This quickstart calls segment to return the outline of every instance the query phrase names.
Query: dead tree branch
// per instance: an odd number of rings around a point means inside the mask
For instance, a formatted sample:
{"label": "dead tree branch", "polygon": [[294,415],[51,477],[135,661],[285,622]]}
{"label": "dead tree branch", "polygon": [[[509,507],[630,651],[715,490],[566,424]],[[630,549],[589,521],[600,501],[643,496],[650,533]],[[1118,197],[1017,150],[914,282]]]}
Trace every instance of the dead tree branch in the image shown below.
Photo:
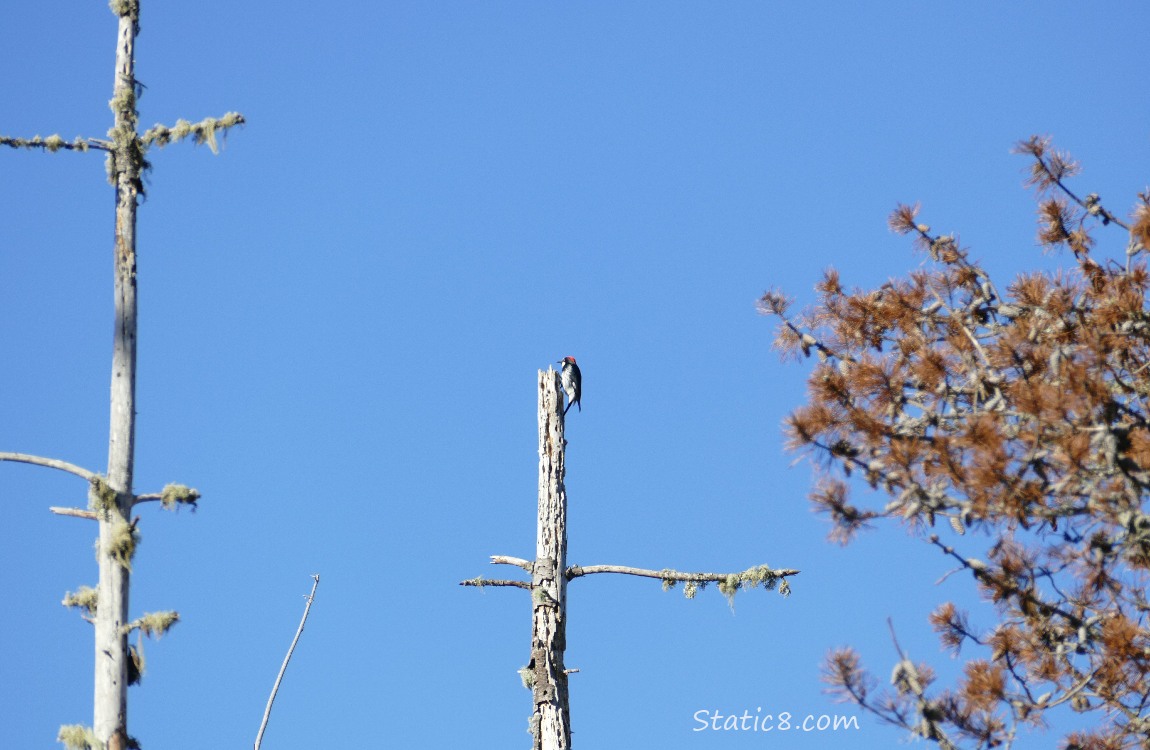
{"label": "dead tree branch", "polygon": [[313,586],[306,598],[306,604],[299,626],[279,671],[271,692],[254,745],[254,750],[259,750],[270,716],[273,704],[291,658],[304,629],[310,610],[314,600],[319,581],[319,574],[313,574]]}
{"label": "dead tree branch", "polygon": [[481,587],[490,586],[516,587],[531,591],[532,586],[529,582],[501,579],[485,579],[481,577],[476,577],[478,578],[461,581],[459,585],[464,586]]}
{"label": "dead tree branch", "polygon": [[61,460],[14,452],[0,452],[0,461],[21,462],[61,470],[73,474],[90,482],[98,476],[97,474],[71,463]]}
{"label": "dead tree branch", "polygon": [[65,507],[55,507],[49,507],[49,511],[57,515],[76,517],[91,520],[98,520],[98,514],[93,511],[84,509]]}
{"label": "dead tree branch", "polygon": [[56,152],[62,149],[73,151],[84,152],[90,149],[109,151],[112,147],[112,143],[98,139],[77,137],[71,142],[65,141],[58,133],[47,137],[35,136],[31,139],[27,139],[5,136],[0,136],[0,145],[6,145],[12,148],[23,148],[29,150],[40,149],[50,152]]}
{"label": "dead tree branch", "polygon": [[[658,579],[666,581],[687,582],[723,582],[733,576],[737,577],[745,575],[748,571],[732,573],[684,572],[667,569],[661,570],[646,569],[617,565],[598,565],[580,566],[576,565],[568,568],[567,575],[568,581],[584,575],[603,573],[611,573],[631,575]],[[750,571],[762,571],[774,578],[783,578],[799,574],[801,571],[794,569],[771,570],[764,565],[760,568],[751,568]]]}

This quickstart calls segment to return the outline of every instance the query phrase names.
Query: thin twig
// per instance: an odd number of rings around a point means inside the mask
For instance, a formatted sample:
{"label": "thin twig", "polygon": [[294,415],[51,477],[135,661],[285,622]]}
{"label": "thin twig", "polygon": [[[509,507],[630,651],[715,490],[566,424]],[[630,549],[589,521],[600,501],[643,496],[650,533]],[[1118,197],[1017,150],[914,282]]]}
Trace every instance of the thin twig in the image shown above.
{"label": "thin twig", "polygon": [[1062,177],[1054,173],[1046,161],[1044,156],[1034,155],[1034,157],[1039,163],[1054,185],[1058,187],[1062,192],[1079,206],[1092,215],[1096,215],[1095,211],[1090,208],[1094,205],[1097,209],[1097,214],[1103,217],[1104,223],[1111,222],[1129,231],[1130,227],[1098,202],[1098,195],[1088,196],[1094,199],[1092,203],[1081,198],[1064,183]]}
{"label": "thin twig", "polygon": [[27,463],[62,470],[80,477],[90,482],[99,475],[97,474],[65,461],[27,454],[10,452],[0,452],[0,461],[10,461]]}
{"label": "thin twig", "polygon": [[314,600],[319,581],[319,574],[313,574],[313,586],[307,600],[302,618],[294,638],[279,671],[268,701],[254,746],[254,750],[259,750],[262,742],[262,738],[266,729],[275,698],[295,648],[302,633],[312,604]]}

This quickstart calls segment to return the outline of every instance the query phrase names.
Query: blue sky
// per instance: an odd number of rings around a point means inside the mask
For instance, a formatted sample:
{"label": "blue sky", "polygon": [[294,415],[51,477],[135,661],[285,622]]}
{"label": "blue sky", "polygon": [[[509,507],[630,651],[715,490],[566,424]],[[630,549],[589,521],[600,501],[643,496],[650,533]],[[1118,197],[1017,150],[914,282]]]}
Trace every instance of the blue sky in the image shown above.
{"label": "blue sky", "polygon": [[[759,591],[740,595],[733,610],[714,588],[689,601],[646,580],[598,575],[571,584],[567,656],[576,746],[607,748],[889,748],[905,736],[824,695],[817,671],[829,648],[853,643],[884,680],[894,660],[886,617],[912,657],[954,670],[925,624],[926,613],[947,597],[969,602],[969,585],[935,552],[888,527],[843,550],[825,541],[826,523],[808,511],[809,468],[783,453],[779,422],[802,398],[805,367],[781,364],[770,348],[774,324],[754,312],[758,295],[776,285],[807,301],[823,268],[837,266],[848,284],[874,285],[923,263],[884,223],[896,202],[923,201],[925,221],[954,233],[998,274],[1065,263],[1035,248],[1032,205],[1012,143],[1045,132],[1085,163],[1080,185],[1124,213],[1148,181],[1150,104],[1143,92],[1145,4],[1024,4],[507,2],[145,3],[137,52],[143,126],[242,111],[250,124],[230,135],[220,156],[184,143],[155,152],[139,224],[141,313],[137,492],[185,481],[205,495],[197,514],[143,507],[132,611],[178,609],[182,622],[160,642],[147,642],[148,674],[130,696],[130,729],[148,747],[249,746],[314,573],[323,576],[311,618],[276,704],[264,748],[526,746],[530,699],[515,671],[527,661],[531,611],[524,591],[461,589],[462,578],[515,573],[487,565],[489,554],[533,555],[536,475],[535,371],[570,353],[582,364],[586,396],[567,426],[570,562],[727,571],[762,563],[802,569],[789,600]],[[0,448],[58,457],[98,471],[106,468],[113,196],[99,154],[0,152],[0,347]],[[86,488],[73,477],[30,466],[0,465],[6,605],[0,609],[6,740],[13,747],[51,747],[59,724],[91,722],[91,628],[58,604],[64,592],[95,581],[90,522],[51,516],[48,505],[84,505]],[[102,137],[109,126],[115,23],[104,2],[45,3],[0,25],[5,74],[0,133]],[[858,715],[852,733],[693,733],[697,711]]]}

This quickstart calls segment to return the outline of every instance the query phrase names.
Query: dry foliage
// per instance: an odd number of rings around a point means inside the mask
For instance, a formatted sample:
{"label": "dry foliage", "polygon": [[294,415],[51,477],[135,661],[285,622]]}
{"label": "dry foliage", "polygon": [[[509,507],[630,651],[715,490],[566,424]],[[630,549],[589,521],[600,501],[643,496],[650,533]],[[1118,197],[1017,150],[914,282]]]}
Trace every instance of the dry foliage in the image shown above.
{"label": "dry foliage", "polygon": [[[1052,150],[1048,138],[1035,137],[1017,146],[1033,163],[1028,183],[1039,191],[1039,242],[1048,249],[1069,248],[1075,265],[1064,273],[1023,273],[1001,290],[953,236],[937,235],[918,219],[919,206],[898,206],[889,220],[893,232],[909,234],[934,262],[931,267],[871,290],[845,290],[833,269],[817,285],[817,303],[803,315],[789,315],[790,300],[777,291],[764,294],[760,309],[781,319],[776,345],[787,356],[818,358],[809,380],[809,398],[787,420],[789,447],[816,455],[818,480],[810,499],[833,520],[832,539],[844,543],[877,518],[897,518],[959,565],[997,612],[996,622],[981,630],[950,602],[939,607],[929,619],[947,650],[965,646],[977,654],[953,688],[933,688],[930,669],[901,658],[891,678],[893,689],[879,691],[850,648],[832,653],[825,668],[831,691],[944,748],[1010,747],[1022,726],[1042,727],[1048,710],[1072,710],[1091,714],[1093,729],[1060,738],[1065,750],[1150,749],[1150,631],[1147,626],[1150,519],[1143,506],[1150,486],[1150,332],[1145,255],[1150,248],[1150,194],[1141,194],[1128,223],[1113,214],[1092,194],[1080,199],[1066,184],[1078,167],[1068,155]],[[1127,244],[1122,260],[1092,258],[1096,232],[1112,232]],[[863,477],[884,505],[865,508],[852,502],[848,479]]]}

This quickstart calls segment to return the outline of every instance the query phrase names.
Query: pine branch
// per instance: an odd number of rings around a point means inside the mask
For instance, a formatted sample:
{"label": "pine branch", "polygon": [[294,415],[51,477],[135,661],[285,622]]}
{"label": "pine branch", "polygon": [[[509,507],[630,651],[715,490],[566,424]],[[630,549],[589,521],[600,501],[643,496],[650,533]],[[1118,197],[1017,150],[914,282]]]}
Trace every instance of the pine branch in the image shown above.
{"label": "pine branch", "polygon": [[1017,583],[1017,579],[999,570],[993,569],[981,560],[970,558],[965,558],[952,547],[943,543],[936,534],[931,534],[927,541],[936,546],[945,554],[954,558],[965,568],[970,570],[975,579],[992,590],[1017,599],[1020,609],[1024,611],[1035,609],[1048,616],[1057,616],[1063,618],[1074,630],[1083,627],[1086,623],[1082,618],[1041,598],[1033,588],[1027,588]]}
{"label": "pine branch", "polygon": [[900,660],[892,673],[891,681],[899,694],[913,701],[917,715],[921,717],[921,721],[915,726],[905,723],[906,728],[919,736],[936,742],[942,750],[959,750],[942,728],[942,713],[940,704],[927,698],[925,692],[926,682],[916,666],[907,656],[898,642],[892,621],[887,618],[893,644]]}
{"label": "pine branch", "polygon": [[1064,178],[1077,173],[1078,165],[1065,154],[1056,152],[1052,155],[1048,153],[1051,138],[1034,136],[1027,141],[1019,143],[1014,152],[1029,154],[1035,159],[1032,176],[1028,182],[1037,186],[1041,189],[1056,187],[1071,200],[1090,214],[1100,218],[1103,224],[1113,223],[1129,231],[1130,227],[1101,205],[1099,195],[1091,194],[1082,199],[1065,184]]}

